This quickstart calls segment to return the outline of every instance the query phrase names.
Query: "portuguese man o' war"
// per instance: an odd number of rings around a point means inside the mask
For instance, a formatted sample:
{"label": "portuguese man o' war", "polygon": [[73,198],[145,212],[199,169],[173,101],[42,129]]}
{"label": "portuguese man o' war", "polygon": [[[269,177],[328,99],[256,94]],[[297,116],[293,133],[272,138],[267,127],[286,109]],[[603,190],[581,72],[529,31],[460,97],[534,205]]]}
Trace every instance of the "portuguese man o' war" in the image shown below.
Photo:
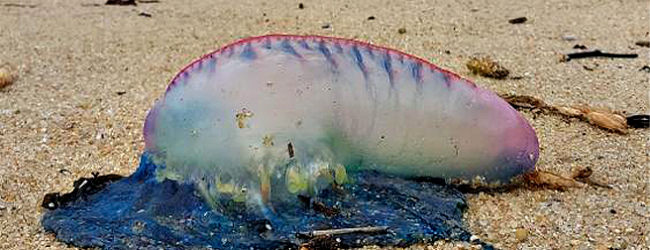
{"label": "portuguese man o' war", "polygon": [[[534,131],[524,118],[507,103],[493,93],[479,88],[473,83],[422,60],[397,51],[349,40],[324,37],[264,36],[243,40],[225,47],[190,64],[173,79],[162,99],[157,102],[147,117],[144,130],[147,151],[159,156],[166,167],[161,176],[194,182],[198,180],[213,188],[205,192],[220,193],[246,189],[251,196],[266,197],[275,192],[295,194],[317,188],[319,179],[336,181],[336,176],[345,176],[344,171],[367,169],[408,177],[472,178],[478,176],[491,180],[507,180],[511,177],[533,169],[538,156],[538,143]],[[286,179],[283,184],[272,179]]]}
{"label": "portuguese man o' war", "polygon": [[416,178],[471,179],[479,177],[491,182],[504,182],[515,176],[533,170],[539,154],[539,146],[534,130],[522,116],[496,94],[478,87],[473,83],[426,61],[395,50],[347,39],[313,36],[270,35],[245,39],[226,46],[191,63],[172,79],[164,95],[148,113],[144,126],[145,148],[140,166],[133,175],[108,185],[96,181],[98,188],[82,190],[76,183],[74,195],[48,195],[43,205],[49,209],[42,222],[46,229],[56,233],[58,239],[80,246],[96,246],[108,248],[131,248],[149,244],[167,247],[207,245],[222,249],[282,248],[298,242],[298,233],[321,229],[361,226],[387,226],[390,234],[337,239],[342,246],[357,246],[366,244],[397,245],[444,238],[468,240],[470,235],[459,225],[465,201],[463,195],[447,185]]}

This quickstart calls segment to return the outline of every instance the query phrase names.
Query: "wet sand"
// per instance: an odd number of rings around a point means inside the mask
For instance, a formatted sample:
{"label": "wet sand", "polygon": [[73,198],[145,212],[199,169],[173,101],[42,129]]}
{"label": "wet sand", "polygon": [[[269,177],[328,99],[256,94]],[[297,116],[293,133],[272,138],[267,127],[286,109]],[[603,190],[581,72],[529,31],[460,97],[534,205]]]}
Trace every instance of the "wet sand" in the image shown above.
{"label": "wet sand", "polygon": [[[0,91],[0,249],[74,249],[54,240],[53,236],[44,232],[39,222],[42,212],[39,206],[44,193],[71,191],[74,179],[90,176],[94,172],[128,175],[136,169],[143,146],[141,127],[147,110],[163,93],[169,80],[189,61],[237,39],[273,33],[335,36],[356,39],[401,50],[418,56],[475,81],[479,86],[499,92],[535,96],[555,105],[586,104],[634,113],[649,113],[648,73],[640,70],[649,60],[650,48],[635,46],[636,40],[650,40],[649,6],[647,1],[497,1],[343,1],[303,2],[304,8],[299,8],[299,1],[214,1],[166,0],[134,6],[105,6],[102,0],[35,1],[21,0],[2,0],[0,4],[0,64],[10,63],[19,77],[16,82]],[[627,135],[611,133],[579,121],[523,111],[537,132],[542,147],[538,169],[568,175],[576,168],[590,167],[595,171],[593,177],[610,183],[612,189],[588,187],[565,191],[520,189],[504,193],[468,195],[469,208],[464,221],[476,237],[505,249],[650,249],[650,182],[648,130],[634,129]],[[490,55],[511,71],[518,79],[495,80],[472,75],[464,64],[474,55]],[[638,59],[585,59],[560,62],[560,55],[572,51],[575,44],[610,52],[640,54]],[[437,242],[427,246],[414,246],[413,249],[462,249],[470,244],[455,242]],[[510,24],[507,20],[522,16],[529,18],[524,24]]]}

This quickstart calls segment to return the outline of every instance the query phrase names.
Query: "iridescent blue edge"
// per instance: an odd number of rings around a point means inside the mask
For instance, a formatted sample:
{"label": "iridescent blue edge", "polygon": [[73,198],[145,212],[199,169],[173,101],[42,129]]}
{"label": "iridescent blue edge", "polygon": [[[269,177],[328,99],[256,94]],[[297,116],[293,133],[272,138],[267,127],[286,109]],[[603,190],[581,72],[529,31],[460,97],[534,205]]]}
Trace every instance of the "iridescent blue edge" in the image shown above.
{"label": "iridescent blue edge", "polygon": [[[298,237],[297,233],[330,228],[349,228],[367,226],[387,226],[389,231],[372,234],[358,234],[336,235],[334,242],[338,247],[347,248],[365,245],[404,246],[422,242],[431,242],[442,239],[469,241],[471,235],[462,225],[462,212],[467,205],[464,195],[446,184],[427,181],[407,180],[370,171],[351,173],[352,182],[335,189],[324,189],[317,197],[297,202],[273,204],[274,212],[263,214],[242,204],[221,201],[221,208],[213,209],[206,205],[193,185],[169,180],[160,182],[155,179],[155,172],[158,167],[152,162],[148,153],[143,153],[139,168],[131,176],[109,184],[98,192],[88,195],[44,213],[41,223],[46,231],[54,233],[58,240],[79,247],[97,247],[107,249],[175,249],[202,248],[247,250],[254,249],[294,249],[311,240]],[[316,205],[334,209],[328,212],[318,211]],[[489,245],[482,243],[485,249],[492,249]]]}

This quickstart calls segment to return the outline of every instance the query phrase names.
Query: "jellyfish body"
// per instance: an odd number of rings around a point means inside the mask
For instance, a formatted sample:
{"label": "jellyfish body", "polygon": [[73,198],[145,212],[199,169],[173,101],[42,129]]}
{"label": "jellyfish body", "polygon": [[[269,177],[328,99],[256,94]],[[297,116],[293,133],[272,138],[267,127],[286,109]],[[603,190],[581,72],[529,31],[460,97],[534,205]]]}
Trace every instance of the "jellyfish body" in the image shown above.
{"label": "jellyfish body", "polygon": [[164,167],[157,170],[159,177],[196,183],[207,197],[226,195],[233,199],[267,201],[271,198],[285,199],[299,193],[311,193],[333,182],[346,182],[347,172],[368,169],[405,177],[473,178],[479,176],[489,181],[504,181],[533,169],[539,154],[538,142],[534,130],[520,114],[495,94],[421,59],[393,50],[356,41],[326,37],[270,35],[245,39],[224,47],[195,61],[182,70],[171,82],[165,94],[148,113],[144,129],[146,151],[153,155],[157,164]]}

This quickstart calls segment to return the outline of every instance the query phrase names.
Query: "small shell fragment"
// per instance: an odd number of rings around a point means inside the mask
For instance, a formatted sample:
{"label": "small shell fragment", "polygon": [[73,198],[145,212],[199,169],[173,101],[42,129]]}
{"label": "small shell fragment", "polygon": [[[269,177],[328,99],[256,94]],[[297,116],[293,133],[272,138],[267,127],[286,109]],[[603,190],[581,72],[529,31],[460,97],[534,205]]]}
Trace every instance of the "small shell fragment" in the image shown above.
{"label": "small shell fragment", "polygon": [[8,65],[0,65],[0,89],[2,89],[12,84],[13,84],[14,80],[15,80],[13,75],[12,74]]}

